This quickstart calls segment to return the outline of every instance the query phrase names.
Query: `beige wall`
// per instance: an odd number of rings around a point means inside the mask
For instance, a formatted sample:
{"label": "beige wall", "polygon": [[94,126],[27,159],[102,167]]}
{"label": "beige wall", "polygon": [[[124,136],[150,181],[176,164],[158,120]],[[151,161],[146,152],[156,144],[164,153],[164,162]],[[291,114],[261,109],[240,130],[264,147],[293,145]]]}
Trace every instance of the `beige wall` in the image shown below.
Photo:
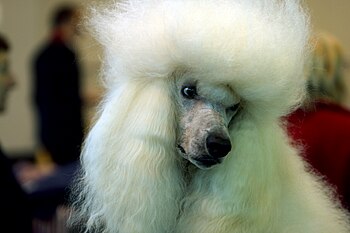
{"label": "beige wall", "polygon": [[311,20],[314,26],[314,31],[318,31],[322,30],[327,31],[333,34],[338,37],[343,44],[347,55],[350,59],[350,0],[306,0],[305,2],[309,8],[311,15]]}
{"label": "beige wall", "polygon": [[[6,151],[29,151],[35,149],[35,124],[32,109],[30,105],[30,71],[29,67],[31,55],[35,47],[44,39],[47,34],[47,20],[52,8],[62,0],[0,0],[1,12],[0,31],[7,35],[12,45],[12,53],[11,57],[12,69],[17,79],[18,84],[15,90],[10,95],[8,106],[8,110],[5,115],[0,116],[0,140]],[[326,30],[336,35],[343,43],[345,47],[347,56],[350,57],[350,0],[305,0],[311,11],[311,18],[315,30]],[[99,64],[97,53],[98,49],[86,34],[79,46],[85,77],[85,90],[93,89],[97,85],[96,75]],[[70,0],[73,2],[90,2],[87,0]]]}

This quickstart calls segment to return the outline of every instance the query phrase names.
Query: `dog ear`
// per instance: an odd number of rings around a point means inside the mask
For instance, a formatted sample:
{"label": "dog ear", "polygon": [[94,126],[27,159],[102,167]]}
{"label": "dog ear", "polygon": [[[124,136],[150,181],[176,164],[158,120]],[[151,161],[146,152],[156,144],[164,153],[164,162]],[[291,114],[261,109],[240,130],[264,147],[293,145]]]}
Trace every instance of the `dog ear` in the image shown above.
{"label": "dog ear", "polygon": [[[102,218],[110,232],[166,232],[170,225],[175,224],[182,185],[180,170],[175,152],[175,109],[171,98],[170,85],[163,80],[147,80],[145,81],[135,81],[124,84],[118,90],[107,97],[101,115],[91,130],[84,144],[82,159],[84,172],[83,183],[86,203],[84,204],[94,208],[88,208],[90,218]],[[99,219],[93,219],[89,222],[100,222]]]}

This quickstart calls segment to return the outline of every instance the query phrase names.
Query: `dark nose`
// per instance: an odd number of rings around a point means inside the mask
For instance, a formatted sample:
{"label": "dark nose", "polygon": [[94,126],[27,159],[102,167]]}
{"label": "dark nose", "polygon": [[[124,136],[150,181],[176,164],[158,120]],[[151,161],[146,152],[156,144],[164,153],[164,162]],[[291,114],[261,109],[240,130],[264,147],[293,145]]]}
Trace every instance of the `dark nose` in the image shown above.
{"label": "dark nose", "polygon": [[211,156],[217,158],[221,158],[225,156],[230,152],[231,148],[231,146],[230,139],[215,135],[209,135],[206,140],[206,146],[208,151]]}

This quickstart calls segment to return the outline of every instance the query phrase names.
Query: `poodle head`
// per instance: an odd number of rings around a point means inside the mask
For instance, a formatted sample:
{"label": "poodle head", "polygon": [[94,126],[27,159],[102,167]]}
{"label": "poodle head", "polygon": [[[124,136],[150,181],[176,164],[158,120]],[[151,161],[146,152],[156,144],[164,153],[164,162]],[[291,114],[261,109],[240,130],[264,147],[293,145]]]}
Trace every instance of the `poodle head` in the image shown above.
{"label": "poodle head", "polygon": [[207,169],[221,163],[231,150],[233,141],[232,143],[229,133],[229,127],[234,121],[240,109],[240,99],[228,85],[213,84],[186,77],[190,75],[183,75],[186,76],[176,80],[176,98],[179,111],[178,118],[178,122],[177,147],[181,155],[199,168],[203,169]]}
{"label": "poodle head", "polygon": [[[304,66],[308,58],[309,48],[307,43],[309,34],[308,17],[300,8],[298,0],[285,1],[273,0],[254,0],[250,1],[232,0],[207,0],[200,1],[192,0],[143,0],[127,0],[108,7],[103,6],[92,9],[92,15],[87,23],[92,33],[103,48],[102,73],[105,82],[107,94],[104,102],[115,114],[107,113],[106,118],[113,115],[112,125],[118,125],[115,130],[121,135],[124,125],[129,138],[133,135],[138,139],[140,134],[145,138],[167,138],[167,147],[176,148],[183,157],[198,167],[204,169],[220,163],[235,149],[235,127],[239,128],[242,122],[267,123],[275,122],[298,106],[304,98],[305,91]],[[119,98],[115,103],[111,100],[115,95]],[[110,132],[112,127],[106,127]],[[161,90],[160,84],[165,90]],[[108,125],[101,119],[104,125]]]}
{"label": "poodle head", "polygon": [[[304,67],[309,51],[307,43],[309,34],[308,17],[302,10],[298,0],[200,0],[113,0],[111,5],[93,6],[87,25],[103,49],[101,73],[106,89],[96,120],[84,143],[82,159],[84,173],[82,198],[88,202],[82,211],[91,212],[88,224],[101,223],[101,218],[106,220],[111,232],[167,232],[175,227],[186,184],[181,156],[200,169],[214,168],[206,173],[212,175],[212,171],[229,169],[226,165],[243,153],[242,148],[253,146],[260,132],[268,126],[274,127],[282,117],[298,106],[305,93]],[[145,219],[145,223],[139,223],[139,219]],[[202,185],[205,181],[193,186]]]}

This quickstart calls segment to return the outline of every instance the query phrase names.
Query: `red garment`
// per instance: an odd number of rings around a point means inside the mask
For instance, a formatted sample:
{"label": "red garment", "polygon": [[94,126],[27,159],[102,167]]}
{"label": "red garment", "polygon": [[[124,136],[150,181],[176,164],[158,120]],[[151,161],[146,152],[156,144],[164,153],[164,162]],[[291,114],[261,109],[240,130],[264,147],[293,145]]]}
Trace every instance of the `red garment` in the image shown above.
{"label": "red garment", "polygon": [[315,104],[313,108],[307,111],[300,109],[291,114],[288,118],[288,131],[294,142],[304,146],[304,155],[306,160],[336,189],[344,206],[350,210],[350,123],[350,111],[332,103],[320,102]]}

